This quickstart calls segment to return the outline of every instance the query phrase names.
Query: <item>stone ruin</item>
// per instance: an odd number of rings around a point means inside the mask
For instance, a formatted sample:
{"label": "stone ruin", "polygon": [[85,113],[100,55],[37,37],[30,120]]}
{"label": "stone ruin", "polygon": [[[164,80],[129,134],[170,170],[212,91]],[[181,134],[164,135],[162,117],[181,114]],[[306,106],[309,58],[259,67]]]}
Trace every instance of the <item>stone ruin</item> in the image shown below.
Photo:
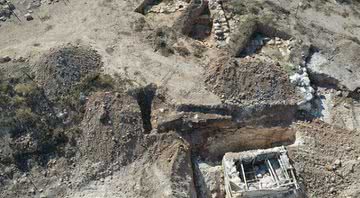
{"label": "stone ruin", "polygon": [[255,197],[279,198],[284,197],[303,197],[292,166],[287,155],[287,152],[284,147],[276,147],[271,149],[261,150],[255,150],[236,153],[226,153],[223,158],[222,163],[224,171],[224,175],[226,198]]}
{"label": "stone ruin", "polygon": [[146,15],[150,13],[158,13],[168,14],[173,13],[177,11],[183,11],[189,6],[190,2],[190,0],[178,0],[170,1],[166,2],[161,0],[144,0],[135,10],[135,12],[142,13],[140,14]]}
{"label": "stone ruin", "polygon": [[[288,78],[296,87],[301,99],[294,104],[279,104],[271,111],[268,105],[264,110],[259,107],[240,109],[235,112],[221,107],[216,111],[226,111],[221,113],[214,113],[214,106],[209,113],[206,107],[195,107],[188,111],[186,107],[182,108],[178,107],[178,111],[186,112],[194,116],[194,123],[191,117],[180,117],[168,122],[157,122],[159,132],[182,129],[181,136],[190,142],[192,146],[195,185],[198,197],[225,197],[229,198],[252,197],[266,197],[270,198],[293,197],[305,197],[296,178],[295,171],[290,162],[285,147],[273,147],[295,143],[295,133],[289,126],[297,108],[306,110],[314,96],[314,92],[307,74],[306,63],[302,64],[297,63],[307,57],[296,50],[301,45],[300,41],[270,25],[265,23],[251,20],[234,27],[234,19],[226,13],[225,1],[219,0],[174,0],[170,1],[154,0],[144,0],[142,4],[137,7],[135,11],[149,17],[161,24],[161,18],[156,18],[157,15],[176,19],[172,24],[165,24],[180,33],[194,39],[215,44],[217,48],[225,47],[237,60],[260,60],[264,62],[270,62],[284,70],[292,70],[286,74],[296,73]],[[207,117],[210,113],[214,118],[204,118],[208,123],[200,122],[202,116]],[[184,124],[189,128],[183,129]],[[282,114],[286,111],[288,115]],[[249,114],[249,119],[245,116]],[[265,116],[266,111],[269,115]],[[285,125],[276,124],[281,123]]]}
{"label": "stone ruin", "polygon": [[218,0],[214,1],[214,0],[210,1],[209,1],[212,18],[214,18],[213,23],[213,33],[215,40],[217,40],[220,44],[223,42],[228,42],[230,33],[230,26],[228,20],[226,16],[222,5],[222,1]]}

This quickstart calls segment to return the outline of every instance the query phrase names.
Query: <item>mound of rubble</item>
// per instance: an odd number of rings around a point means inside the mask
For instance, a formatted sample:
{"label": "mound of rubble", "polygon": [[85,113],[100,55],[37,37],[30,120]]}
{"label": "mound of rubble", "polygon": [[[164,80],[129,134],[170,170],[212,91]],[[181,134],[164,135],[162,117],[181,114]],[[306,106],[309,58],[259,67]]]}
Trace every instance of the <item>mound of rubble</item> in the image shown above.
{"label": "mound of rubble", "polygon": [[88,74],[99,72],[103,64],[100,57],[97,52],[89,48],[81,46],[73,46],[69,45],[69,46],[62,47],[57,49],[52,49],[50,53],[46,54],[38,64],[39,65],[37,73],[38,80],[43,84],[46,94],[50,96],[56,96],[60,95],[65,94],[78,82],[84,79]]}
{"label": "mound of rubble", "polygon": [[296,103],[297,96],[295,94],[295,86],[291,84],[287,73],[279,66],[274,63],[259,60],[243,59],[245,60],[231,59],[225,62],[220,62],[212,67],[207,78],[207,83],[211,86],[215,93],[225,100],[232,102],[249,103],[249,102],[258,103],[265,102],[270,103],[274,102],[283,103]]}

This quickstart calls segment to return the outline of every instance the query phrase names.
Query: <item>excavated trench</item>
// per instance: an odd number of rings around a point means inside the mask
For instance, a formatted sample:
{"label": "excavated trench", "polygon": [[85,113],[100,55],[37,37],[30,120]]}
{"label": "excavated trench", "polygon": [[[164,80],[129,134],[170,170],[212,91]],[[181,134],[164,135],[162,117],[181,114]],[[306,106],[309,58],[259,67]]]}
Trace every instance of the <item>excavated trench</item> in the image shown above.
{"label": "excavated trench", "polygon": [[188,6],[183,12],[181,15],[176,21],[173,26],[174,29],[178,30],[183,34],[197,40],[202,40],[210,36],[212,27],[212,20],[210,14],[209,6],[207,1],[199,1],[193,0],[188,2],[190,3]]}
{"label": "excavated trench", "polygon": [[141,112],[142,120],[143,124],[143,128],[145,132],[145,133],[149,133],[152,129],[151,118],[152,108],[152,104],[156,91],[156,87],[154,84],[150,84],[150,85],[140,88],[134,90],[129,94],[131,95],[135,98],[140,108]]}
{"label": "excavated trench", "polygon": [[[223,170],[221,167],[221,162],[225,154],[231,152],[241,152],[250,150],[265,149],[290,145],[294,143],[296,139],[296,131],[290,126],[296,119],[298,107],[296,104],[271,104],[267,103],[263,104],[238,106],[240,105],[219,105],[215,106],[197,105],[180,105],[176,107],[175,116],[164,121],[158,121],[157,116],[152,109],[155,105],[153,103],[155,95],[155,89],[151,86],[137,90],[134,95],[137,100],[141,110],[144,130],[148,134],[153,128],[159,133],[166,133],[174,130],[178,135],[190,144],[192,156],[193,178],[197,193],[197,197],[213,197],[214,192],[217,192],[215,197],[225,197],[224,186],[224,181],[221,181]],[[212,23],[208,4],[203,2],[191,1],[189,5],[175,22],[172,28],[192,38],[201,40],[206,38],[211,35]],[[269,38],[279,38],[283,40],[289,40],[291,36],[274,28],[267,25],[255,23],[244,32],[239,32],[241,38],[229,47],[235,51],[234,55],[241,58],[256,53],[267,43]],[[147,7],[160,3],[160,1],[144,1],[135,11],[144,14]],[[210,172],[207,171],[214,168],[216,176],[212,177]],[[216,189],[212,189],[211,184],[214,184]],[[151,123],[157,123],[156,126]]]}
{"label": "excavated trench", "polygon": [[[279,33],[274,29],[265,26],[261,28],[257,27],[257,28],[251,35],[246,45],[240,50],[238,51],[241,52],[237,55],[241,58],[245,58],[244,57],[259,53],[260,50],[266,45],[274,45],[281,40],[287,40],[291,37],[285,34]],[[271,39],[276,38],[280,40],[273,40]],[[274,42],[273,44],[270,42]]]}
{"label": "excavated trench", "polygon": [[225,197],[225,193],[224,189],[225,185],[223,178],[224,170],[221,164],[223,158],[226,153],[233,152],[241,152],[250,150],[265,149],[290,145],[294,143],[296,139],[296,131],[291,127],[291,123],[296,120],[297,106],[286,104],[261,104],[248,106],[224,105],[211,106],[203,105],[178,105],[176,109],[177,114],[174,118],[158,124],[157,129],[157,133],[166,133],[170,131],[175,131],[185,140],[191,145],[193,176],[193,180],[197,193],[197,197]]}
{"label": "excavated trench", "polygon": [[[240,107],[236,106],[217,106],[213,107],[205,106],[189,106],[183,105],[178,107],[178,111],[186,112],[195,117],[195,119],[177,121],[179,125],[186,126],[184,130],[178,130],[182,137],[191,142],[193,154],[205,160],[221,160],[222,156],[227,152],[238,152],[253,149],[270,148],[275,146],[291,144],[295,142],[295,132],[289,127],[296,117],[296,105],[266,105],[257,105]],[[172,122],[172,127],[181,128]]]}
{"label": "excavated trench", "polygon": [[171,123],[160,125],[164,131],[173,130],[177,131],[181,136],[191,144],[193,169],[194,173],[194,181],[198,197],[210,197],[215,194],[218,197],[225,197],[225,193],[223,188],[225,185],[221,178],[223,178],[223,170],[221,162],[225,154],[231,152],[241,152],[250,150],[265,149],[281,146],[291,145],[295,142],[296,138],[295,132],[290,125],[296,119],[297,105],[272,105],[267,104],[263,105],[243,106],[223,105],[213,106],[181,105],[177,107],[177,110],[187,115]]}
{"label": "excavated trench", "polygon": [[204,40],[205,39],[211,35],[212,25],[212,20],[210,16],[211,15],[210,12],[209,8],[207,5],[203,7],[203,11],[201,12],[199,16],[193,18],[190,20],[193,20],[191,30],[189,34],[190,37],[194,39],[200,40]]}

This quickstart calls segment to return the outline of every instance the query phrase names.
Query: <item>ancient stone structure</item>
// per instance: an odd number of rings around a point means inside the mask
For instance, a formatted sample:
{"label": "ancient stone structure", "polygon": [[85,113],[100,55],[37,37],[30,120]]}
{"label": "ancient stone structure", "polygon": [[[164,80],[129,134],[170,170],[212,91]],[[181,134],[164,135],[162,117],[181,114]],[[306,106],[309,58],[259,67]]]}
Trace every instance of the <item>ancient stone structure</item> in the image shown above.
{"label": "ancient stone structure", "polygon": [[291,197],[301,197],[300,188],[295,176],[293,168],[288,158],[284,147],[277,147],[265,150],[256,150],[237,153],[227,153],[225,154],[222,162],[224,170],[224,175],[226,195],[227,198],[254,197],[266,197],[270,198]]}
{"label": "ancient stone structure", "polygon": [[230,31],[230,27],[226,16],[222,6],[222,2],[221,0],[218,0],[214,1],[209,1],[209,5],[211,9],[211,13],[213,20],[213,33],[215,40],[217,40],[219,44],[220,44],[229,39]]}

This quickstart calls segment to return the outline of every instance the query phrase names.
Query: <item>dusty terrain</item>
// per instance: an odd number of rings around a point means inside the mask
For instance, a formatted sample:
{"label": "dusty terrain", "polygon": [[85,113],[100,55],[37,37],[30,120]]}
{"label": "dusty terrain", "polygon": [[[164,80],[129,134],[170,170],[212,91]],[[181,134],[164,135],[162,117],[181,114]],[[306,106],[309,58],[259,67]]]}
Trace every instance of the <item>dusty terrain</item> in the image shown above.
{"label": "dusty terrain", "polygon": [[208,0],[91,0],[0,0],[0,197],[8,198],[23,197],[51,198],[64,197],[202,197],[225,198],[222,158],[226,153],[285,146],[301,187],[302,197],[360,197],[360,58],[360,2],[356,0]]}

